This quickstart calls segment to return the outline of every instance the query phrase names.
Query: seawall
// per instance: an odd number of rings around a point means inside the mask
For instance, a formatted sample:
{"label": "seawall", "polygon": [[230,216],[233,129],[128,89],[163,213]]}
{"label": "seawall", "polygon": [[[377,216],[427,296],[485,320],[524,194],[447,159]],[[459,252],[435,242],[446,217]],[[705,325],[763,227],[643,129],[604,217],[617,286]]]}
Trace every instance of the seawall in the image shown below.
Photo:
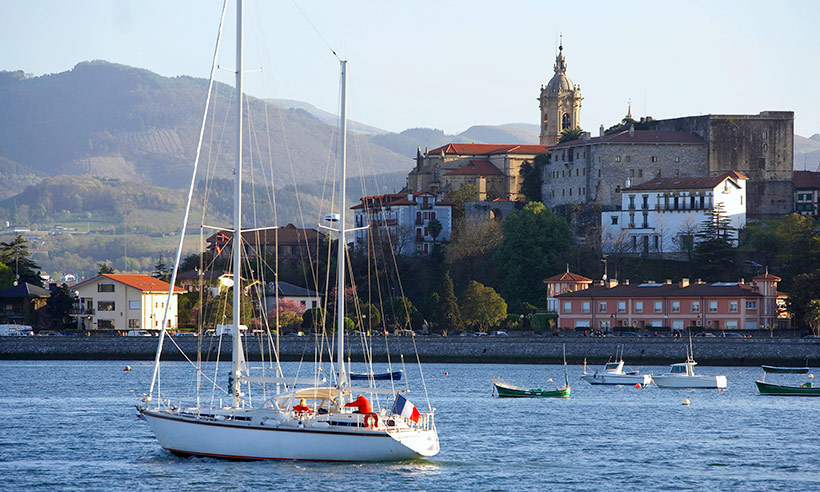
{"label": "seawall", "polygon": [[[612,358],[622,346],[624,359],[630,364],[663,364],[684,361],[689,342],[686,338],[592,337],[403,337],[373,337],[370,350],[375,361],[386,361],[388,352],[395,362],[402,352],[407,362],[414,360],[414,344],[422,362],[503,363],[560,363],[565,347],[567,362],[598,364]],[[154,358],[158,339],[154,337],[0,337],[0,360],[150,360]],[[820,339],[786,338],[697,338],[693,342],[695,358],[702,365],[750,365],[771,364],[820,365]],[[283,361],[313,360],[316,349],[313,336],[300,337],[285,337],[281,338],[280,357]],[[203,360],[226,359],[230,357],[230,338],[224,338],[220,347],[218,337],[205,337],[202,342]],[[269,359],[268,342],[257,339],[246,340],[246,349],[249,358],[258,360],[264,346],[265,358]],[[174,342],[192,358],[197,357],[198,337],[175,337]],[[363,360],[362,340],[353,335],[348,341],[348,352],[352,360]],[[163,351],[163,360],[184,360],[174,343],[166,339]],[[319,343],[325,360],[335,349]]]}

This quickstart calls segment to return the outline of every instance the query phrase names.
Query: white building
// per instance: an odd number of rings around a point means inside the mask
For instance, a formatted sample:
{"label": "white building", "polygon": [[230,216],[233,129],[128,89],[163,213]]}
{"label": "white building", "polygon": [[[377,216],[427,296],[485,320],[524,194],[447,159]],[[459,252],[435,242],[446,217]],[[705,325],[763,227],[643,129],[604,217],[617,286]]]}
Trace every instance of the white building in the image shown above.
{"label": "white building", "polygon": [[[147,275],[102,274],[70,287],[77,295],[80,309],[74,314],[79,317],[78,328],[88,330],[112,330],[121,331],[144,330],[159,330],[164,315],[170,284]],[[185,293],[183,289],[175,287],[168,311],[167,329],[177,329],[177,293]]]}
{"label": "white building", "polygon": [[715,177],[693,178],[680,177],[656,179],[632,186],[627,185],[621,192],[621,210],[602,213],[602,247],[605,252],[636,253],[680,253],[686,251],[712,210],[718,206],[722,207],[722,214],[732,228],[733,240],[737,240],[737,230],[746,226],[746,187],[747,177],[734,170]]}
{"label": "white building", "polygon": [[[369,196],[361,198],[361,203],[353,207],[355,227],[370,226],[354,232],[354,248],[366,251],[368,234],[372,234],[377,247],[390,247],[397,254],[430,253],[434,242],[439,243],[450,240],[452,228],[452,204],[443,200],[439,195],[426,191]],[[429,223],[434,220],[438,220],[442,226],[439,234],[434,239]]]}

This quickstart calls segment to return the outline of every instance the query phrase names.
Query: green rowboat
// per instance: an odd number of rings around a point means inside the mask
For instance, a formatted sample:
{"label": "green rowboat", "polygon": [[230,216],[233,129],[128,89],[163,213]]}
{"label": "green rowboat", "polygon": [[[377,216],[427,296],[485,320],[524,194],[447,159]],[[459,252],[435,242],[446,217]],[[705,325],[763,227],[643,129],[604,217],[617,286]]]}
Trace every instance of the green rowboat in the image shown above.
{"label": "green rowboat", "polygon": [[803,385],[797,386],[778,385],[761,381],[755,381],[760,395],[773,396],[797,396],[820,397],[820,387],[814,387],[811,382]]}
{"label": "green rowboat", "polygon": [[804,374],[809,372],[809,367],[785,367],[771,366],[763,365],[762,368],[766,373],[773,373],[796,374]]}
{"label": "green rowboat", "polygon": [[527,389],[515,386],[499,381],[493,381],[495,390],[499,398],[528,398],[539,397],[562,398],[569,398],[570,394],[570,388],[568,385],[551,390],[545,390],[541,388]]}

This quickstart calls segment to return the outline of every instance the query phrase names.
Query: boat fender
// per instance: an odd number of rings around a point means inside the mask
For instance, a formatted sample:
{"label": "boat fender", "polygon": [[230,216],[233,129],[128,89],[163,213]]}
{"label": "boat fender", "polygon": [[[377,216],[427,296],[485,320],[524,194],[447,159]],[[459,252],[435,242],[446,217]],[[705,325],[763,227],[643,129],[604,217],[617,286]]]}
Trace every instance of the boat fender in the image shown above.
{"label": "boat fender", "polygon": [[635,386],[635,388],[639,388],[638,389],[642,388],[642,387],[641,383],[636,383]]}
{"label": "boat fender", "polygon": [[[367,427],[373,428],[378,427],[378,414],[374,413],[375,412],[371,412],[364,415],[364,425]],[[368,420],[370,420],[370,425],[368,425]]]}

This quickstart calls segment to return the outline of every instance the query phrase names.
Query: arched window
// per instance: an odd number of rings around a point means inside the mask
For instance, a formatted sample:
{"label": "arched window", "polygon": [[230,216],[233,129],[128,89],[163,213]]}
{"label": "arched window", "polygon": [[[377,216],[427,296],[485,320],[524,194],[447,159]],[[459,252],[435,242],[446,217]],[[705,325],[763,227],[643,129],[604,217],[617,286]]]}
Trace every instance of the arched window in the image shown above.
{"label": "arched window", "polygon": [[562,117],[562,130],[567,129],[569,129],[571,126],[569,114],[565,113]]}

